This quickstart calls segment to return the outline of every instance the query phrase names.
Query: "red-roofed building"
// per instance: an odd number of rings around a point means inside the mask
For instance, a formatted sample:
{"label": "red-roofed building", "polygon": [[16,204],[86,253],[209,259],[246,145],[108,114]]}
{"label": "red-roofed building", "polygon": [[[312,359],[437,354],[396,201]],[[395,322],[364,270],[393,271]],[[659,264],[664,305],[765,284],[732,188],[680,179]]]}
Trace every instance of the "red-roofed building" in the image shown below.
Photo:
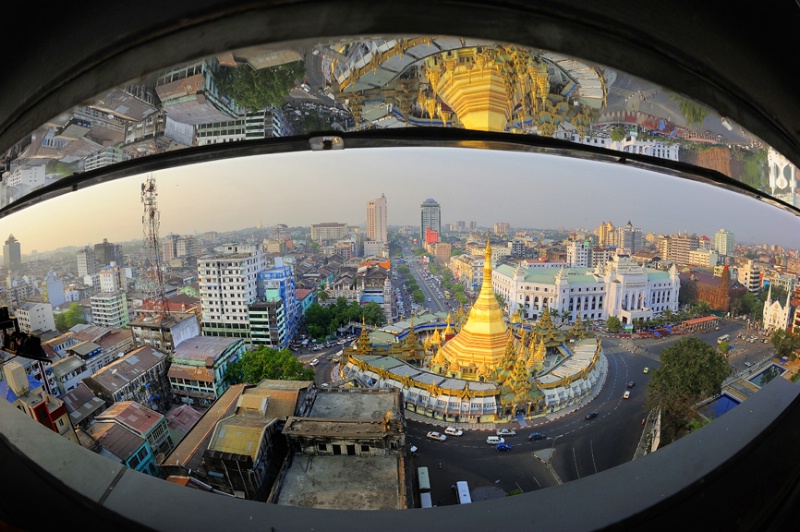
{"label": "red-roofed building", "polygon": [[715,276],[709,272],[694,270],[690,273],[680,273],[682,295],[686,300],[694,302],[704,301],[714,310],[725,312],[730,311],[730,303],[732,299],[744,293],[747,288],[740,287],[734,288],[731,279],[729,269],[725,266],[720,277]]}
{"label": "red-roofed building", "polygon": [[228,387],[223,375],[229,364],[239,359],[245,350],[244,339],[201,336],[196,336],[183,341],[175,349],[171,365],[167,374],[172,393],[184,403],[206,408],[223,394]]}
{"label": "red-roofed building", "polygon": [[317,300],[316,293],[313,289],[306,289],[296,288],[295,293],[300,309],[301,314],[305,314],[306,310]]}
{"label": "red-roofed building", "polygon": [[92,449],[99,454],[137,471],[156,477],[161,477],[161,473],[157,465],[153,450],[146,440],[125,427],[112,421],[95,422],[86,430],[86,434],[92,438],[96,445],[92,445]]}
{"label": "red-roofed building", "polygon": [[202,413],[189,405],[183,404],[171,409],[166,415],[167,421],[173,441],[177,445],[192,429],[202,417]]}
{"label": "red-roofed building", "polygon": [[130,322],[131,333],[135,346],[149,345],[169,354],[174,353],[176,346],[185,340],[200,335],[201,331],[198,320],[199,314],[172,312],[160,317],[155,314],[150,315],[144,314],[139,318]]}
{"label": "red-roofed building", "polygon": [[151,409],[133,401],[123,401],[112,405],[95,417],[97,422],[108,421],[119,424],[145,440],[156,453],[168,454],[173,449],[174,445],[165,416]]}

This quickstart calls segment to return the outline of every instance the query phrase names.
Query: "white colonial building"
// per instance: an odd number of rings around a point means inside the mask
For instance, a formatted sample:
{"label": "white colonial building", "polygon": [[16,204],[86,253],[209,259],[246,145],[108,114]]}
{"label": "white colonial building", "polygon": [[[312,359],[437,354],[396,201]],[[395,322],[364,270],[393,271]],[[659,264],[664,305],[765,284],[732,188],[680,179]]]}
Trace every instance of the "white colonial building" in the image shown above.
{"label": "white colonial building", "polygon": [[605,320],[610,316],[617,316],[624,324],[640,318],[648,321],[668,309],[675,312],[679,309],[678,298],[680,283],[677,268],[673,265],[669,272],[641,267],[627,255],[614,255],[605,267],[587,268],[526,268],[524,262],[517,267],[502,265],[494,270],[492,279],[494,291],[502,295],[506,302],[508,315],[513,315],[518,309],[523,319],[536,320],[547,306],[554,315],[574,322],[579,312],[582,320]]}

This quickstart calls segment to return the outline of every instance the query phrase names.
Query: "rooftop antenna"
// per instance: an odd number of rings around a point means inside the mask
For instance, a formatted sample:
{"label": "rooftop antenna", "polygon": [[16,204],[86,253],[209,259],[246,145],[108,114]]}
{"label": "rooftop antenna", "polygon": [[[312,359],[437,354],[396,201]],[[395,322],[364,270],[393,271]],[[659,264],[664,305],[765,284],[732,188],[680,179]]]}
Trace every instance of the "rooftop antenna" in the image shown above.
{"label": "rooftop antenna", "polygon": [[141,199],[144,209],[142,220],[144,238],[145,262],[149,259],[149,265],[144,263],[145,271],[145,301],[152,309],[148,314],[160,320],[168,314],[168,307],[164,287],[164,274],[162,262],[159,232],[160,226],[160,212],[158,208],[156,180],[153,175],[149,174],[146,180],[141,186]]}

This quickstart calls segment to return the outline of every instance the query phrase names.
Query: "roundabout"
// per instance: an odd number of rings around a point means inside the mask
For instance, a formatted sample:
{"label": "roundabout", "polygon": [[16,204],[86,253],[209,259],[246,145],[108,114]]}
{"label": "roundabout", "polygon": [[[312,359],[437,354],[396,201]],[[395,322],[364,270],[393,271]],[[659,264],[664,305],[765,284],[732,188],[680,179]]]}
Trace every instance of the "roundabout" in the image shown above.
{"label": "roundabout", "polygon": [[535,323],[525,323],[516,313],[507,323],[492,288],[491,248],[487,241],[480,293],[463,322],[448,317],[424,342],[420,342],[412,322],[405,338],[386,347],[374,347],[364,327],[357,342],[343,355],[339,379],[354,381],[357,385],[370,388],[396,388],[401,390],[407,411],[446,423],[460,424],[509,423],[516,419],[524,427],[530,419],[562,411],[582,402],[602,381],[604,362],[602,342],[586,333],[579,315],[570,330],[563,332],[556,327],[546,309]]}

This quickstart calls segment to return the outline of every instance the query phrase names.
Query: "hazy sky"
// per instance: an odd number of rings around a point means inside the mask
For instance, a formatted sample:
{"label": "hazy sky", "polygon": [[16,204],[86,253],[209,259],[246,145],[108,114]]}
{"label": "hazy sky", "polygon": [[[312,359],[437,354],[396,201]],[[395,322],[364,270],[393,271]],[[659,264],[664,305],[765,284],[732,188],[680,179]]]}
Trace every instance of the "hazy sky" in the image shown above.
{"label": "hazy sky", "polygon": [[[193,234],[211,230],[224,231],[283,223],[293,227],[331,221],[363,226],[368,201],[383,194],[387,196],[389,225],[418,225],[421,202],[430,197],[442,204],[442,224],[473,220],[480,226],[491,226],[496,222],[507,222],[514,228],[596,228],[601,222],[610,221],[617,227],[629,221],[643,231],[668,234],[686,231],[712,237],[721,227],[734,232],[737,242],[778,244],[795,249],[800,248],[800,219],[762,202],[707,185],[610,163],[599,163],[538,154],[504,153],[473,149],[408,148],[404,149],[368,149],[261,156],[208,163],[155,173],[161,217],[160,234]],[[117,242],[143,238],[140,186],[147,176],[138,176],[77,191],[0,219],[0,239],[12,234],[21,242],[23,255],[76,245],[92,245],[104,239]]]}

